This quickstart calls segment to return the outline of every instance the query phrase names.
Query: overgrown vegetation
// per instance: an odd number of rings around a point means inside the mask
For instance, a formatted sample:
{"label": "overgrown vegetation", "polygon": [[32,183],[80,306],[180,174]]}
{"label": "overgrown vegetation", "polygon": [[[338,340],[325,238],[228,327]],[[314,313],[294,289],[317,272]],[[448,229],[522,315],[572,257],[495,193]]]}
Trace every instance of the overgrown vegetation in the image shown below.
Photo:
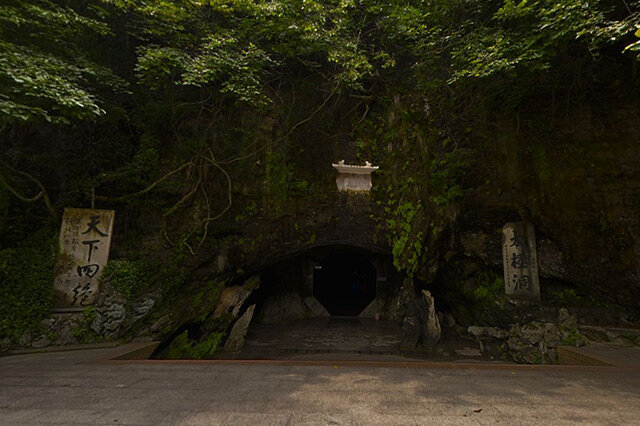
{"label": "overgrown vegetation", "polygon": [[206,339],[200,342],[189,340],[188,331],[185,331],[173,340],[170,345],[168,351],[168,359],[209,359],[213,357],[217,350],[219,344],[224,336],[222,333],[213,333]]}
{"label": "overgrown vegetation", "polygon": [[478,286],[474,292],[474,297],[477,302],[485,307],[489,307],[494,304],[498,298],[504,293],[504,279],[501,277],[489,274],[482,274],[478,279]]}
{"label": "overgrown vegetation", "polygon": [[572,330],[568,332],[561,342],[561,345],[572,346],[576,347],[584,344],[586,340],[584,336],[583,336],[576,330]]}
{"label": "overgrown vegetation", "polygon": [[148,266],[144,261],[110,260],[104,269],[102,279],[107,281],[129,301],[139,294],[140,290],[147,284],[147,278],[150,271]]}
{"label": "overgrown vegetation", "polygon": [[0,250],[0,316],[0,337],[8,337],[15,341],[19,339],[26,333],[37,333],[40,329],[40,321],[51,311],[53,300],[53,271],[55,252],[55,241],[51,230],[44,229],[29,236],[15,247]]}
{"label": "overgrown vegetation", "polygon": [[101,277],[101,282],[107,282],[130,303],[152,286],[156,286],[160,289],[163,296],[174,295],[186,282],[188,275],[184,265],[184,253],[180,248],[161,254],[152,252],[151,261],[146,258],[136,260],[120,259],[113,259],[108,262]]}
{"label": "overgrown vegetation", "polygon": [[86,307],[82,313],[82,316],[79,320],[75,328],[72,333],[74,337],[78,342],[83,343],[98,342],[103,341],[104,337],[97,334],[91,327],[92,324],[96,317],[96,313],[95,308],[91,307]]}
{"label": "overgrown vegetation", "polygon": [[[545,111],[549,126],[576,102],[604,103],[637,95],[640,1],[603,0],[412,0],[408,1],[302,0],[131,1],[125,0],[6,0],[0,7],[0,213],[0,233],[3,303],[2,333],[14,336],[31,329],[51,303],[49,245],[24,246],[31,233],[56,225],[65,206],[118,209],[116,249],[122,257],[107,268],[113,284],[129,299],[136,297],[149,282],[161,282],[166,295],[185,284],[189,260],[221,248],[230,235],[240,235],[242,226],[285,216],[332,184],[331,160],[369,160],[380,165],[374,197],[385,209],[385,227],[397,269],[428,282],[442,253],[440,240],[453,229],[466,196],[473,192],[470,176],[481,154],[479,140],[489,140],[501,116],[508,116],[520,131],[520,117],[531,111]],[[149,265],[135,259],[168,250],[167,264]],[[125,245],[123,235],[136,235]],[[156,280],[142,277],[150,271]]]}

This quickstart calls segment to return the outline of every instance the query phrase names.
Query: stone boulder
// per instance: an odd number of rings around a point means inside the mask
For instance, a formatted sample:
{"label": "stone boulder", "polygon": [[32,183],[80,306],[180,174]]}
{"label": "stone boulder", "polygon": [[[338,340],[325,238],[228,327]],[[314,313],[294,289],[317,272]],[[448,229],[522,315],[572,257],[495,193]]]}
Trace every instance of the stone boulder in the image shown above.
{"label": "stone boulder", "polygon": [[158,299],[160,299],[160,294],[152,294],[145,297],[133,306],[133,315],[132,320],[133,322],[137,321],[141,319],[149,313],[155,304]]}
{"label": "stone boulder", "polygon": [[51,341],[48,336],[44,335],[42,335],[36,339],[31,345],[33,348],[37,348],[37,349],[46,347],[51,345]]}
{"label": "stone boulder", "polygon": [[428,346],[433,346],[441,339],[441,328],[438,316],[435,307],[435,301],[430,292],[426,290],[422,290],[424,304],[427,309],[426,320],[423,324],[423,342]]}
{"label": "stone boulder", "polygon": [[107,298],[102,306],[97,307],[95,311],[95,317],[90,325],[91,329],[98,335],[108,337],[113,337],[118,334],[122,325],[126,318],[126,300],[120,296],[114,295]]}
{"label": "stone boulder", "polygon": [[523,325],[514,325],[509,331],[509,336],[506,348],[512,359],[517,362],[529,364],[544,364],[555,363],[556,358],[555,351],[561,340],[558,325],[534,321]]}
{"label": "stone boulder", "polygon": [[475,337],[480,347],[481,353],[493,359],[496,358],[503,358],[505,351],[505,341],[508,337],[508,331],[495,327],[490,327],[470,326],[468,328],[468,332]]}
{"label": "stone boulder", "polygon": [[226,313],[230,313],[233,317],[237,316],[242,306],[255,289],[259,288],[260,280],[260,276],[257,275],[250,278],[240,286],[233,286],[224,288],[214,312],[214,318],[217,318]]}
{"label": "stone boulder", "polygon": [[481,327],[473,326],[468,328],[468,332],[476,338],[483,354],[492,358],[511,359],[519,363],[534,364],[546,364],[555,363],[557,359],[557,346],[562,345],[572,345],[579,346],[584,344],[585,340],[578,331],[578,321],[576,315],[569,314],[566,308],[559,309],[557,322],[530,321],[522,324],[515,324],[506,329],[494,327]]}
{"label": "stone boulder", "polygon": [[258,318],[259,322],[267,324],[275,324],[282,323],[287,321],[304,319],[311,316],[311,310],[299,294],[294,293],[285,294],[269,297],[264,303],[259,312]]}
{"label": "stone boulder", "polygon": [[226,352],[236,352],[242,349],[244,345],[246,335],[251,321],[253,317],[254,310],[256,305],[251,305],[239,319],[235,323],[225,343],[223,350]]}
{"label": "stone boulder", "polygon": [[541,276],[553,278],[564,279],[566,275],[566,270],[564,256],[557,244],[551,240],[547,239],[539,239],[536,243],[537,247],[539,272]]}
{"label": "stone boulder", "polygon": [[429,291],[423,290],[422,297],[418,297],[414,289],[413,281],[409,280],[405,280],[399,294],[396,317],[402,321],[403,337],[402,346],[411,350],[419,348],[430,349],[440,340],[441,334],[441,329],[434,303],[434,300]]}

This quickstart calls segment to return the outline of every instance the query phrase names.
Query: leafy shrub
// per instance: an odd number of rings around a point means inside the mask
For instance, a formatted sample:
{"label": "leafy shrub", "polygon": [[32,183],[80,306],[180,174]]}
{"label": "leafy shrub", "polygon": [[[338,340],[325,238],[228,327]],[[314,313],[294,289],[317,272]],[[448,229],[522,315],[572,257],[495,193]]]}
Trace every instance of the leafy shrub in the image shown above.
{"label": "leafy shrub", "polygon": [[188,331],[185,331],[176,338],[170,343],[168,357],[170,359],[204,359],[211,358],[217,350],[218,346],[224,335],[223,333],[212,333],[206,340],[199,342],[191,341],[188,336]]}
{"label": "leafy shrub", "polygon": [[565,346],[572,346],[576,347],[581,345],[581,343],[584,344],[585,339],[580,333],[575,330],[571,330],[562,340],[561,344]]}
{"label": "leafy shrub", "polygon": [[122,260],[110,260],[105,267],[102,277],[103,280],[109,280],[110,284],[118,291],[129,301],[136,297],[148,284],[148,266],[145,261],[140,260],[136,261]]}
{"label": "leafy shrub", "polygon": [[41,321],[51,310],[54,295],[53,288],[54,249],[55,245],[54,232],[50,229],[44,228],[27,238],[14,248],[7,248],[0,251],[0,337],[9,337],[16,340],[25,333],[29,332],[34,333],[39,331]]}
{"label": "leafy shrub", "polygon": [[567,289],[557,292],[556,297],[559,303],[563,305],[574,305],[581,301],[581,297],[576,294],[575,290],[571,289]]}
{"label": "leafy shrub", "polygon": [[502,293],[504,286],[504,280],[500,277],[493,277],[487,274],[483,274],[479,279],[479,285],[474,292],[474,297],[476,301],[483,305],[490,305],[494,303]]}
{"label": "leafy shrub", "polygon": [[96,312],[94,307],[87,307],[83,312],[83,316],[77,326],[72,333],[75,338],[81,343],[92,342],[97,342],[103,340],[102,336],[97,335],[91,328],[92,323],[96,317]]}

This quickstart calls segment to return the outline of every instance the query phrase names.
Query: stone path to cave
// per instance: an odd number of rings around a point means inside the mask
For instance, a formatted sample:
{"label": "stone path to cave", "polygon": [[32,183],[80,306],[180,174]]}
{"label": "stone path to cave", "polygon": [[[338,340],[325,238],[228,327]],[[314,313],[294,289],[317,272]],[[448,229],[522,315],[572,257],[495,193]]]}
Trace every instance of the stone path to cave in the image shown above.
{"label": "stone path to cave", "polygon": [[263,359],[296,360],[313,359],[317,360],[340,359],[395,361],[424,359],[453,361],[458,360],[484,360],[475,342],[465,341],[449,337],[439,344],[436,351],[428,353],[408,353],[401,348],[403,332],[398,322],[354,317],[318,317],[278,324],[252,324],[246,337],[245,346],[241,352],[230,356],[237,359]]}
{"label": "stone path to cave", "polygon": [[363,354],[386,355],[400,355],[400,346],[402,338],[402,330],[396,322],[388,321],[376,321],[372,319],[363,319],[355,317],[321,317],[289,322],[282,324],[255,324],[251,326],[245,341],[245,346],[238,357],[246,359],[292,359],[307,355],[322,354]]}
{"label": "stone path to cave", "polygon": [[331,363],[323,365],[287,365],[282,362],[216,361],[193,362],[177,361],[104,361],[123,351],[119,348],[8,356],[0,359],[0,425],[94,424],[99,425],[342,425],[481,425],[485,424],[530,425],[546,424],[553,425],[586,424],[619,425],[640,424],[640,370],[610,367],[516,366],[435,364],[424,368],[416,368],[407,363],[395,366]]}

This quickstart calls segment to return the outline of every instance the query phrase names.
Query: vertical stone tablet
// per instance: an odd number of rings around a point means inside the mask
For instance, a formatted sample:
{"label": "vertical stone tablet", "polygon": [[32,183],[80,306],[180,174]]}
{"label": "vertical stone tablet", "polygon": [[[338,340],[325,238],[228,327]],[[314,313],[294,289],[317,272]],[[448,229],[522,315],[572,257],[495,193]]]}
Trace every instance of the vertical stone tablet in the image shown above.
{"label": "vertical stone tablet", "polygon": [[54,283],[55,297],[55,308],[59,309],[70,308],[80,308],[92,305],[98,293],[99,279],[108,259],[115,213],[111,210],[98,210],[65,208],[59,241],[60,254],[57,265]]}
{"label": "vertical stone tablet", "polygon": [[503,235],[502,239],[505,291],[508,296],[526,299],[540,300],[540,292],[534,226],[528,222],[516,222],[512,223],[507,223],[503,228]]}

